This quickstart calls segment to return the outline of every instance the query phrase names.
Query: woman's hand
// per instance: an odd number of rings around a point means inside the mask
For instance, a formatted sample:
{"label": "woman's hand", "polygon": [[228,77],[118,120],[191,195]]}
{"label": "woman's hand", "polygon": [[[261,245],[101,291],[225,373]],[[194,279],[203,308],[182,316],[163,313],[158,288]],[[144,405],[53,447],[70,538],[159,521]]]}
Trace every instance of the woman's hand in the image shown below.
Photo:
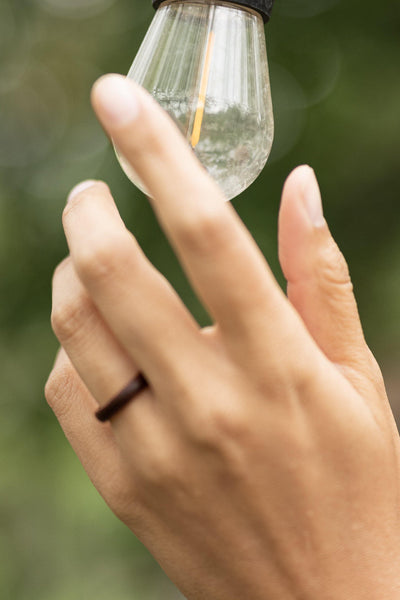
{"label": "woman's hand", "polygon": [[[152,205],[188,276],[216,324],[202,331],[161,274],[150,264],[122,222],[106,184],[91,181],[73,190],[64,213],[64,226],[71,254],[57,269],[54,279],[53,327],[63,347],[47,385],[46,396],[94,484],[111,507],[151,551],[165,571],[190,600],[318,600],[382,600],[400,597],[399,440],[379,369],[364,340],[346,264],[334,242],[323,217],[320,194],[312,169],[299,167],[285,184],[280,216],[279,240],[281,263],[288,282],[288,299],[284,296],[256,244],[232,208],[196,160],[170,119],[142,89],[118,76],[105,77],[95,85],[92,101],[101,123],[152,194]],[[107,425],[97,422],[93,413],[119,392],[140,371],[151,384]]]}

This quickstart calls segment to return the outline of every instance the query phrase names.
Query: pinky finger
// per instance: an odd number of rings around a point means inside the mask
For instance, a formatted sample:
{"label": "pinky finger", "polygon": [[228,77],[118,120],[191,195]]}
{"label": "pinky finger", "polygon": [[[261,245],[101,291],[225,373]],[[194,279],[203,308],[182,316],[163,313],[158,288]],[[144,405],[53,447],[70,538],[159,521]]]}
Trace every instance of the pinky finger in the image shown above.
{"label": "pinky finger", "polygon": [[65,351],[61,348],[57,356],[56,361],[45,388],[46,400],[53,411],[71,445],[96,488],[114,511],[129,488],[130,477],[127,467],[121,455],[109,423],[104,425],[95,419],[94,414],[98,405],[82,381],[72,365]]}

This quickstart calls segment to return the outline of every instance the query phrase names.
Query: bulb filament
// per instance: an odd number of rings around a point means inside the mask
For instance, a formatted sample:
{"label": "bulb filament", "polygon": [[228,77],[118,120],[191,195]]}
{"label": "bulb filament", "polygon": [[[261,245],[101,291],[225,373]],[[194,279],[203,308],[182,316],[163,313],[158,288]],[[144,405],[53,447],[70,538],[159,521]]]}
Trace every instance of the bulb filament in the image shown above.
{"label": "bulb filament", "polygon": [[202,75],[199,95],[197,107],[191,139],[191,145],[193,149],[198,145],[200,138],[202,125],[203,123],[207,91],[210,72],[211,62],[215,38],[215,34],[212,30],[209,35],[205,61]]}

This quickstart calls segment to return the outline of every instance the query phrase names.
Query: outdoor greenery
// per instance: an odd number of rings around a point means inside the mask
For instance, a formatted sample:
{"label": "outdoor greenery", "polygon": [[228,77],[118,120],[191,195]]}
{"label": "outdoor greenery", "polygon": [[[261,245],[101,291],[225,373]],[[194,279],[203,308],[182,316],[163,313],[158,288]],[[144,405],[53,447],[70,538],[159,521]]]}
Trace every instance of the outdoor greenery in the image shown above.
{"label": "outdoor greenery", "polygon": [[[208,319],[190,289],[153,216],[148,203],[123,174],[89,104],[89,90],[96,77],[108,71],[127,72],[153,15],[149,0],[0,0],[0,520],[0,599],[5,600],[173,600],[179,596],[133,535],[114,517],[92,487],[45,402],[42,390],[58,346],[49,326],[51,277],[54,267],[67,253],[60,217],[69,188],[84,178],[103,178],[110,184],[123,216],[152,261],[167,275],[201,323]],[[315,168],[321,184],[327,219],[349,262],[368,341],[382,364],[395,411],[400,409],[397,394],[400,388],[400,197],[400,3],[387,0],[277,0],[267,33],[276,121],[276,137],[270,162],[257,182],[234,203],[283,285],[277,259],[277,218],[280,194],[285,177],[295,165],[307,162]]]}

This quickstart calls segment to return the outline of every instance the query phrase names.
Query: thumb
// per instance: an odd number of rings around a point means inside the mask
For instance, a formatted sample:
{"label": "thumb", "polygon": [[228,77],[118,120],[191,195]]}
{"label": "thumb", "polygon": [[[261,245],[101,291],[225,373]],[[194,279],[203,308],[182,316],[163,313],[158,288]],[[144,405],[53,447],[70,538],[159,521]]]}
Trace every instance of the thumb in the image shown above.
{"label": "thumb", "polygon": [[342,369],[349,380],[356,386],[360,383],[360,376],[376,382],[379,369],[365,341],[346,261],[331,235],[323,214],[320,191],[314,172],[310,167],[303,166],[296,169],[289,177],[284,187],[279,220],[279,252],[281,265],[288,284],[288,297],[302,318],[309,332],[328,359]]}

